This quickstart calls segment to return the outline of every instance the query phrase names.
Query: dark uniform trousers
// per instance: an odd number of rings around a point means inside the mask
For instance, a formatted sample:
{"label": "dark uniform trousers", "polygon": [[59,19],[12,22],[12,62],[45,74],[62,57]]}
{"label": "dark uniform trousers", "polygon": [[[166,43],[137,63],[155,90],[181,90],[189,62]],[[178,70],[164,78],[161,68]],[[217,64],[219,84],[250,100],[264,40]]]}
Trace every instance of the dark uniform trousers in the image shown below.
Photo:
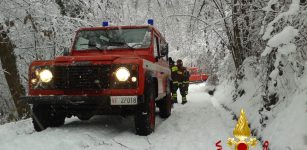
{"label": "dark uniform trousers", "polygon": [[177,99],[177,92],[178,88],[179,88],[181,96],[182,96],[182,101],[186,101],[187,99],[186,100],[186,96],[188,93],[188,84],[190,83],[186,83],[189,81],[180,82],[176,81],[173,81],[172,90],[172,98],[175,102]]}

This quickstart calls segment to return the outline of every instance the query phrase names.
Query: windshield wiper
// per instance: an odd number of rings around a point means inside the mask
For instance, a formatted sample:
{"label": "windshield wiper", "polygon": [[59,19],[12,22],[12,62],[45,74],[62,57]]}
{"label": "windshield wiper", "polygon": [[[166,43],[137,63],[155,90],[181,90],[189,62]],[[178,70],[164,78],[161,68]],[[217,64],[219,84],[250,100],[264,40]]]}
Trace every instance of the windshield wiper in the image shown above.
{"label": "windshield wiper", "polygon": [[81,45],[86,45],[92,48],[94,47],[95,48],[99,50],[104,50],[102,49],[101,48],[96,45],[98,44],[93,45],[89,44],[84,44],[86,43],[82,44],[78,44]]}
{"label": "windshield wiper", "polygon": [[[134,47],[131,47],[128,43],[124,42],[108,41],[108,44],[112,45],[110,46],[122,46],[123,45],[131,49],[134,49]],[[114,44],[115,45],[113,45],[113,44]]]}

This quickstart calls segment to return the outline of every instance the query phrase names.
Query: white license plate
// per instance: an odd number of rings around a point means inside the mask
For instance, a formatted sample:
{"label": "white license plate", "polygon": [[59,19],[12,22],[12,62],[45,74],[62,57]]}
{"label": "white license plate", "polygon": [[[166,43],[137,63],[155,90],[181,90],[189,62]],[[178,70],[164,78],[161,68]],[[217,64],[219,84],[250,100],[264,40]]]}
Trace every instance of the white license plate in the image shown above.
{"label": "white license plate", "polygon": [[111,105],[136,105],[137,103],[137,96],[112,96],[110,97],[111,101]]}

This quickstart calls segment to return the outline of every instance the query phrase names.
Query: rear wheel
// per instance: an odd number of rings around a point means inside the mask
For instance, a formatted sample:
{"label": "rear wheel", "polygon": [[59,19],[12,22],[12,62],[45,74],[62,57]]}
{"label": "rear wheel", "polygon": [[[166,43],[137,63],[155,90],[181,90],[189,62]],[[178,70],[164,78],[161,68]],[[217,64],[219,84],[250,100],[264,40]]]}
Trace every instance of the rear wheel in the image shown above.
{"label": "rear wheel", "polygon": [[155,107],[156,109],[155,103],[154,92],[151,87],[155,87],[151,84],[149,84],[146,89],[144,96],[144,103],[139,105],[139,108],[135,116],[135,124],[136,134],[139,135],[145,136],[148,135],[154,131],[155,125]]}
{"label": "rear wheel", "polygon": [[62,113],[54,109],[49,105],[33,105],[32,112],[32,122],[35,130],[37,131],[41,131],[47,128],[48,127],[57,127],[63,125],[65,121],[65,115]]}
{"label": "rear wheel", "polygon": [[168,118],[171,114],[171,106],[172,108],[171,96],[170,94],[166,94],[168,95],[166,96],[160,101],[159,102],[159,114],[161,118]]}
{"label": "rear wheel", "polygon": [[172,104],[171,94],[172,84],[170,80],[169,79],[167,86],[167,94],[162,100],[158,101],[158,104],[157,102],[159,109],[159,114],[161,118],[168,118],[171,114],[171,110],[173,103]]}

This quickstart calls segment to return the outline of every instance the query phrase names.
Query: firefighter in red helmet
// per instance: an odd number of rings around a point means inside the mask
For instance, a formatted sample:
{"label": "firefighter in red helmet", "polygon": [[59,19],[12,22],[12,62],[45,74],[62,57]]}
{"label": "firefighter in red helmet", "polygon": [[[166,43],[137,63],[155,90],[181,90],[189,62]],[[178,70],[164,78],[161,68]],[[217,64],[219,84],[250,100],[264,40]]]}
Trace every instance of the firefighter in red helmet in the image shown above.
{"label": "firefighter in red helmet", "polygon": [[178,59],[176,65],[171,67],[172,77],[172,99],[173,103],[178,103],[177,98],[177,92],[178,88],[179,88],[181,96],[182,96],[182,104],[188,103],[187,102],[187,100],[186,95],[188,94],[189,80],[189,76],[190,76],[188,71],[187,71],[186,67],[183,67],[183,63],[181,59]]}

